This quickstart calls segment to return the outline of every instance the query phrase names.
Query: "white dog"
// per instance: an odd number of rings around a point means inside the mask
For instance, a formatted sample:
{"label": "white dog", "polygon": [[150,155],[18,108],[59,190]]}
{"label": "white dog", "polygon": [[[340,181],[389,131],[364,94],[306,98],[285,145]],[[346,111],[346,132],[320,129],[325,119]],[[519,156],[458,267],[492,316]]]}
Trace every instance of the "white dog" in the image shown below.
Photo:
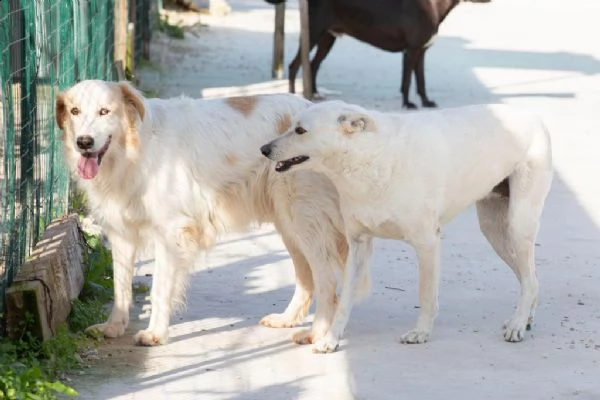
{"label": "white dog", "polygon": [[[220,233],[245,228],[253,222],[273,222],[279,231],[294,263],[296,275],[295,293],[284,313],[266,316],[260,323],[274,327],[290,327],[301,321],[307,314],[314,293],[335,293],[335,270],[346,265],[347,246],[336,190],[324,175],[309,171],[283,176],[271,171],[269,161],[260,156],[256,147],[289,129],[293,115],[311,103],[290,94],[207,100],[185,98],[145,99],[128,84],[99,81],[84,81],[61,93],[56,100],[56,117],[63,134],[66,161],[79,185],[87,195],[89,208],[102,227],[111,244],[114,263],[114,305],[108,322],[90,327],[109,337],[121,336],[127,327],[132,296],[132,278],[136,252],[147,244],[154,246],[156,266],[151,293],[152,311],[148,328],[134,335],[136,344],[153,345],[167,341],[169,320],[174,302],[180,302],[188,271],[199,251],[211,248]],[[323,336],[329,328],[333,315],[336,297],[319,297],[312,331],[301,331],[294,339],[299,342],[311,341]],[[367,275],[364,280],[363,295],[367,294],[369,283]]]}
{"label": "white dog", "polygon": [[277,162],[275,169],[280,172],[306,169],[323,172],[332,179],[340,195],[340,201],[350,247],[343,288],[331,329],[315,346],[315,352],[334,352],[347,323],[353,302],[352,291],[357,274],[368,268],[372,236],[404,240],[415,248],[419,264],[419,290],[420,312],[416,327],[401,337],[404,343],[421,343],[429,340],[437,307],[441,227],[475,202],[481,230],[496,252],[513,270],[521,284],[521,293],[516,312],[504,325],[504,339],[513,342],[522,340],[526,329],[532,322],[537,301],[538,287],[534,259],[534,246],[543,207],[553,176],[550,139],[542,123],[502,105],[473,106],[410,114],[387,114],[336,101],[314,105],[299,113],[295,125],[289,132],[260,148],[264,155]]}

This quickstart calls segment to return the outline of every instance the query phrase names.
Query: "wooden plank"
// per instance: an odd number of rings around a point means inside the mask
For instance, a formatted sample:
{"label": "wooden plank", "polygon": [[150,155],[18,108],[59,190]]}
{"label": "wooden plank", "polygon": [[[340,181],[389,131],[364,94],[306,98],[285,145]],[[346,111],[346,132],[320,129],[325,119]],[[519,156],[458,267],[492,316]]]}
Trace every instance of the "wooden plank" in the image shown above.
{"label": "wooden plank", "polygon": [[310,61],[309,24],[308,5],[307,0],[299,0],[301,31],[301,62],[303,74],[303,95],[306,99],[313,100],[313,94]]}
{"label": "wooden plank", "polygon": [[114,63],[117,74],[117,78],[119,82],[120,81],[126,80],[125,70],[123,61],[121,60],[119,60]]}
{"label": "wooden plank", "polygon": [[128,21],[127,0],[115,0],[114,11],[114,63],[122,62],[123,66],[126,66],[127,50],[127,25]]}
{"label": "wooden plank", "polygon": [[33,317],[33,324],[27,327],[28,331],[41,339],[46,340],[52,337],[60,325],[65,322],[71,309],[71,300],[77,298],[83,286],[84,279],[82,245],[83,241],[79,230],[78,219],[76,214],[56,220],[48,226],[42,238],[33,249],[31,255],[22,266],[13,283],[6,292],[6,305],[7,329],[10,337],[16,338],[22,335],[22,323],[28,314]]}
{"label": "wooden plank", "polygon": [[136,53],[137,49],[136,48],[136,33],[138,29],[137,22],[137,1],[129,1],[128,10],[127,37],[126,41],[127,48],[126,53],[127,57],[126,64],[126,70],[130,71],[133,75],[135,71]]}
{"label": "wooden plank", "polygon": [[275,6],[275,18],[274,41],[273,55],[272,72],[272,77],[275,79],[282,79],[284,75],[284,48],[285,26],[285,1],[276,5]]}

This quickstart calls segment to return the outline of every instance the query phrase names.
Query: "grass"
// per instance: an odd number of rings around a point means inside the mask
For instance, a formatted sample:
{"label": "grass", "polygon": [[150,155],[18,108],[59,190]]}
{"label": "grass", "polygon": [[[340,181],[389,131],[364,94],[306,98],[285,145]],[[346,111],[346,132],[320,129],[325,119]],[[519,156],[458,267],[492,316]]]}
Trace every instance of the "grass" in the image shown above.
{"label": "grass", "polygon": [[43,342],[29,333],[29,326],[34,318],[30,315],[21,324],[21,334],[18,340],[10,340],[6,338],[0,338],[0,399],[11,399],[51,400],[58,399],[57,395],[76,396],[77,392],[72,388],[64,384],[61,380],[66,372],[70,371],[79,366],[78,358],[76,354],[79,347],[86,339],[81,335],[71,333],[64,325],[59,328],[57,334],[51,339]]}
{"label": "grass", "polygon": [[185,33],[184,29],[180,26],[171,24],[168,19],[168,16],[162,17],[159,16],[157,25],[157,29],[161,32],[165,33],[169,37],[177,39],[182,39],[185,37]]}

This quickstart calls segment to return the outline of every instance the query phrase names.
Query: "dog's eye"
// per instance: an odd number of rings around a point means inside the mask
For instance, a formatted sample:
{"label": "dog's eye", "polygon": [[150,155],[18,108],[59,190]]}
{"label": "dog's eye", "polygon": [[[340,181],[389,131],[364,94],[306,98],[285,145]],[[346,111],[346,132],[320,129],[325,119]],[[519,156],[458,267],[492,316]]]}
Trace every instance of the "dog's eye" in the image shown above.
{"label": "dog's eye", "polygon": [[106,108],[101,108],[99,112],[99,115],[104,116],[108,114],[109,114],[110,110],[109,110]]}
{"label": "dog's eye", "polygon": [[73,107],[70,111],[72,115],[76,116],[77,115],[81,112],[80,111],[77,107]]}
{"label": "dog's eye", "polygon": [[295,129],[295,133],[299,135],[303,134],[307,132],[306,129],[305,129],[301,127],[296,127]]}

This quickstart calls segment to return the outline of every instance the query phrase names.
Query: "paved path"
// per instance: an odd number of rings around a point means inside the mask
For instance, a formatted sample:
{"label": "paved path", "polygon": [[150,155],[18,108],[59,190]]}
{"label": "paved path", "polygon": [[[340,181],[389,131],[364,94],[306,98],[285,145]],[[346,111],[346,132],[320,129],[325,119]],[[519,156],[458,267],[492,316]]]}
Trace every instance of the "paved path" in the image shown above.
{"label": "paved path", "polygon": [[[100,351],[105,358],[75,382],[85,399],[235,399],[252,400],[321,399],[416,400],[459,399],[600,400],[600,56],[599,2],[594,0],[497,0],[485,5],[463,4],[449,16],[426,60],[429,95],[443,107],[482,102],[503,102],[525,106],[543,115],[552,133],[557,177],[547,203],[537,247],[541,293],[535,329],[521,344],[504,343],[500,333],[501,324],[512,312],[519,291],[512,273],[497,259],[479,233],[473,209],[456,219],[444,232],[440,309],[432,342],[418,346],[399,345],[397,338],[416,321],[417,274],[413,250],[399,242],[377,240],[373,266],[374,294],[355,308],[339,353],[314,356],[308,347],[295,346],[288,340],[295,329],[272,330],[256,325],[262,315],[283,309],[293,290],[292,267],[279,239],[270,227],[222,239],[192,277],[187,311],[173,320],[170,344],[155,349],[137,348],[130,345],[135,325],[125,338],[112,341]],[[152,51],[155,64],[164,72],[147,69],[141,76],[143,86],[160,90],[161,95],[217,96],[226,93],[255,91],[270,86],[283,91],[286,85],[269,83],[272,45],[273,8],[257,0],[232,0],[233,14],[225,18],[201,18],[209,27],[196,27],[185,41],[155,40]],[[334,97],[385,110],[397,110],[401,103],[399,94],[401,55],[386,53],[343,37],[323,65],[318,82]],[[297,44],[298,14],[293,1],[287,16],[286,63],[295,54]],[[139,265],[139,280],[152,268],[151,261]]]}

